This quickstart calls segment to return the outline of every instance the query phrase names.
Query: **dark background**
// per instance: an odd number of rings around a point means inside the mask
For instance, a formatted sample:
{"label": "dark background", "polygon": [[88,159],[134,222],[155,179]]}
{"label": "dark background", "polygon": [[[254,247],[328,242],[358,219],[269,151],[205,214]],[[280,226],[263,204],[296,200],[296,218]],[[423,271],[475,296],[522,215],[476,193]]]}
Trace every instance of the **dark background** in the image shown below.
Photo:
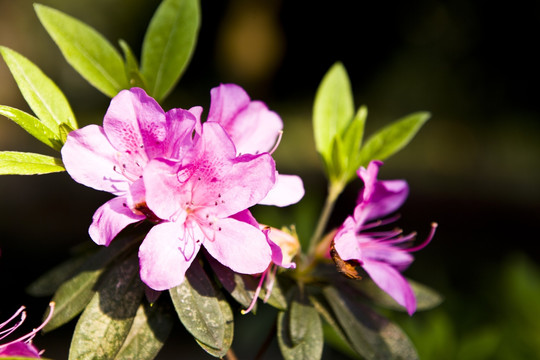
{"label": "dark background", "polygon": [[[311,109],[315,91],[322,77],[335,61],[342,61],[349,72],[357,106],[368,105],[367,135],[397,118],[418,110],[429,110],[433,116],[407,148],[387,161],[379,176],[384,179],[406,178],[411,186],[410,198],[401,210],[400,226],[409,231],[417,230],[420,238],[426,236],[432,221],[439,222],[437,236],[427,248],[418,253],[407,275],[440,291],[446,299],[440,308],[410,318],[396,316],[415,342],[424,359],[535,358],[540,351],[540,326],[530,319],[539,319],[540,287],[538,240],[540,160],[540,111],[537,86],[540,80],[538,46],[540,3],[523,1],[497,4],[485,1],[422,1],[411,3],[333,1],[322,4],[305,1],[202,1],[202,26],[196,51],[182,80],[164,104],[164,109],[201,105],[208,110],[210,89],[220,83],[237,82],[255,99],[263,100],[284,119],[285,133],[275,156],[280,172],[301,174],[306,184],[306,198],[299,204],[282,212],[266,209],[254,210],[277,225],[288,224],[294,218],[301,236],[308,238],[325,194],[325,180],[312,142]],[[0,301],[0,320],[9,317],[22,303],[28,306],[31,326],[36,326],[49,300],[32,298],[23,291],[33,279],[68,256],[70,247],[88,241],[87,228],[94,210],[110,197],[74,183],[66,173],[37,176],[5,176],[0,178]],[[18,51],[37,64],[66,94],[81,125],[100,123],[109,101],[71,69],[35,17],[31,1],[0,0],[0,44]],[[82,0],[76,1],[44,0],[40,3],[60,9],[95,27],[112,42],[124,38],[138,54],[146,26],[159,2],[138,0]],[[0,119],[0,150],[50,152],[7,119]],[[65,359],[73,324],[34,340],[52,358]],[[0,64],[0,103],[28,110],[6,66]],[[185,358],[206,357],[178,325],[173,335],[185,339],[181,344],[171,338],[158,359],[176,358],[179,350],[192,352]],[[237,334],[238,354],[250,359],[254,353],[246,343],[260,344],[263,340],[249,338],[266,332],[249,328],[255,319],[241,318],[237,328],[250,330]],[[355,181],[341,198],[330,224],[336,227],[352,209],[360,183]],[[338,355],[325,349],[328,358]]]}

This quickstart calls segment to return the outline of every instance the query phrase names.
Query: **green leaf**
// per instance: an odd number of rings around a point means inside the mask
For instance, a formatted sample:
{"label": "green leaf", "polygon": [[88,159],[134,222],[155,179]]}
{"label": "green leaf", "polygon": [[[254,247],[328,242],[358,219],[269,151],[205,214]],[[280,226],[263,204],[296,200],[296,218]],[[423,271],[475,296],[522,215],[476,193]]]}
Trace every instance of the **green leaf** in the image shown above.
{"label": "green leaf", "polygon": [[23,96],[30,107],[43,124],[54,133],[58,135],[58,126],[63,123],[69,124],[73,128],[77,128],[78,126],[70,106],[66,98],[62,92],[51,79],[44,74],[38,67],[29,60],[17,52],[6,47],[0,47],[0,51],[14,78]]}
{"label": "green leaf", "polygon": [[73,257],[50,270],[41,276],[27,287],[26,291],[31,295],[36,297],[53,295],[62,284],[76,274],[88,257],[88,255],[85,256]]}
{"label": "green leaf", "polygon": [[147,88],[146,83],[139,69],[139,66],[136,58],[128,44],[128,43],[123,40],[119,40],[119,44],[124,54],[125,62],[125,66],[126,74],[130,87],[139,87],[145,89]]}
{"label": "green leaf", "polygon": [[141,238],[117,238],[108,247],[102,248],[94,254],[89,257],[74,276],[60,286],[54,295],[53,300],[56,304],[55,310],[51,319],[43,329],[44,333],[50,331],[68,322],[80,313],[90,301],[96,292],[95,286],[98,282],[101,275],[107,270],[107,266],[116,258],[129,251],[140,242]]}
{"label": "green leaf", "polygon": [[384,160],[397,152],[407,145],[425,122],[429,119],[430,114],[426,112],[418,112],[400,119],[387,126],[380,130],[369,138],[362,148],[360,156],[362,166],[367,166],[371,160]]}
{"label": "green leaf", "polygon": [[288,311],[281,311],[278,315],[278,343],[282,354],[285,360],[300,359],[321,359],[324,341],[321,321],[318,312],[309,301],[305,295],[301,294],[301,291],[297,290],[290,303]]}
{"label": "green leaf", "polygon": [[159,101],[163,100],[175,85],[184,71],[191,57],[194,50],[200,25],[200,9],[198,0],[164,0],[157,9],[150,23],[144,38],[142,49],[141,71],[147,82],[149,94]]}
{"label": "green leaf", "polygon": [[162,307],[154,305],[152,306],[145,302],[139,306],[139,307],[128,334],[120,350],[113,359],[119,360],[124,359],[154,359],[168,337],[173,326],[173,321],[171,316]]}
{"label": "green leaf", "polygon": [[111,269],[85,309],[77,323],[72,339],[69,355],[69,359],[83,360],[88,359],[114,359],[127,338],[131,328],[144,292],[144,288],[139,275],[139,267],[137,255],[135,254]]}
{"label": "green leaf", "polygon": [[357,297],[343,291],[339,291],[333,287],[329,286],[323,289],[323,293],[331,307],[348,338],[351,345],[356,352],[366,359],[417,359],[418,356],[414,347],[408,338],[399,327],[361,303],[357,301]]}
{"label": "green leaf", "polygon": [[342,135],[342,149],[343,153],[340,156],[343,163],[344,174],[342,175],[347,183],[356,177],[356,172],[361,164],[361,160],[360,151],[363,139],[364,129],[367,116],[367,107],[361,105],[354,118]]}
{"label": "green leaf", "polygon": [[64,141],[52,130],[46,126],[37,118],[23,111],[10,107],[0,105],[0,114],[10,119],[20,126],[31,135],[48,146],[60,152],[60,150]]}
{"label": "green leaf", "polygon": [[125,72],[123,60],[119,52],[99,33],[95,29],[72,17],[52,8],[39,4],[35,4],[35,10],[42,24],[60,49],[68,63],[92,85],[109,97],[114,97],[120,90],[130,88]]}
{"label": "green leaf", "polygon": [[[282,310],[287,309],[287,301],[285,296],[285,292],[280,282],[276,276],[273,284],[270,295],[267,300],[267,304],[268,304],[277,309]],[[259,294],[259,298],[264,300],[267,295],[267,291],[264,287]]]}
{"label": "green leaf", "polygon": [[354,112],[354,104],[350,82],[344,66],[338,62],[327,72],[318,88],[314,102],[313,113],[313,125],[316,148],[328,165],[332,159],[331,155],[335,136],[343,133],[352,119]]}
{"label": "green leaf", "polygon": [[0,153],[0,175],[31,175],[65,171],[61,160],[50,156],[32,153],[18,152],[4,151]]}
{"label": "green leaf", "polygon": [[[350,284],[364,293],[376,304],[389,309],[403,311],[407,311],[404,307],[398,304],[395,300],[382,290],[370,279],[364,279],[361,281],[354,281]],[[425,285],[419,283],[411,279],[407,279],[413,290],[417,301],[417,311],[422,311],[431,309],[441,304],[443,300],[442,296],[434,290]]]}
{"label": "green leaf", "polygon": [[233,331],[233,319],[232,312],[228,304],[220,292],[216,290],[199,262],[195,260],[188,269],[184,282],[178,286],[169,290],[173,303],[179,318],[185,327],[195,338],[198,343],[207,351],[213,355],[221,357],[225,355],[232,343]]}

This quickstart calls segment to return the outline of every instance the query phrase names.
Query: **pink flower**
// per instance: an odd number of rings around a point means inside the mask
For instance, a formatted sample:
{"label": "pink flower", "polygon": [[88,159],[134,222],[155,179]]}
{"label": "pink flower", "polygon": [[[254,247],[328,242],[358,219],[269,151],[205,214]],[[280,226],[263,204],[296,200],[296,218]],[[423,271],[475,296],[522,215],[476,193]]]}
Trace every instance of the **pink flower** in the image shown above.
{"label": "pink flower", "polygon": [[234,144],[223,128],[215,122],[205,122],[192,147],[180,160],[154,159],[149,162],[143,173],[147,205],[162,222],[152,228],[141,245],[139,253],[142,280],[150,287],[156,290],[166,290],[181,283],[187,270],[202,246],[216,260],[238,273],[255,274],[265,270],[271,260],[272,252],[263,232],[254,224],[248,208],[260,202],[275,184],[275,163],[268,153],[253,155],[248,154],[237,156]]}
{"label": "pink flower", "polygon": [[427,245],[432,240],[437,224],[432,224],[432,229],[426,241],[421,245],[407,248],[404,244],[416,237],[415,232],[403,237],[400,229],[388,231],[372,231],[375,227],[393,222],[397,218],[368,222],[371,220],[381,218],[398,209],[404,202],[408,194],[408,185],[404,180],[377,181],[378,170],[382,162],[372,160],[367,169],[361,168],[358,172],[359,177],[364,181],[364,187],[359,195],[353,216],[348,217],[335,235],[334,242],[334,248],[340,260],[346,261],[357,261],[379,287],[387,293],[401,305],[405,307],[411,316],[416,310],[416,300],[412,289],[400,272],[405,270],[414,260],[411,252],[419,250]]}
{"label": "pink flower", "polygon": [[[52,316],[54,309],[54,302],[49,303],[50,309],[48,316],[42,324],[31,332],[5,344],[0,344],[0,358],[11,357],[41,358],[41,352],[32,345],[31,341],[36,334],[46,325]],[[15,314],[6,321],[0,324],[0,341],[12,333],[23,323],[26,318],[26,312],[24,311],[25,307],[23,305]],[[19,321],[9,328],[3,329],[19,316],[20,315]]]}
{"label": "pink flower", "polygon": [[91,238],[98,244],[107,246],[118,233],[128,225],[146,219],[155,220],[153,215],[146,205],[144,184],[142,178],[145,166],[154,158],[178,159],[182,157],[184,150],[191,146],[193,130],[199,125],[200,107],[189,110],[175,109],[165,113],[158,104],[141,89],[133,88],[121,92],[113,98],[104,118],[103,126],[90,125],[70,133],[62,150],[62,157],[66,170],[75,181],[98,190],[109,192],[117,196],[103,205],[95,212],[89,231]]}
{"label": "pink flower", "polygon": [[[234,143],[238,154],[258,154],[264,152],[273,152],[280,141],[283,127],[282,121],[278,114],[269,110],[262,101],[252,101],[247,93],[240,86],[233,84],[223,84],[211,90],[211,103],[207,122],[217,122],[226,130]],[[258,204],[278,206],[282,207],[294,204],[301,200],[304,194],[303,182],[298,176],[277,174],[277,180],[274,186],[265,198],[261,200]]]}

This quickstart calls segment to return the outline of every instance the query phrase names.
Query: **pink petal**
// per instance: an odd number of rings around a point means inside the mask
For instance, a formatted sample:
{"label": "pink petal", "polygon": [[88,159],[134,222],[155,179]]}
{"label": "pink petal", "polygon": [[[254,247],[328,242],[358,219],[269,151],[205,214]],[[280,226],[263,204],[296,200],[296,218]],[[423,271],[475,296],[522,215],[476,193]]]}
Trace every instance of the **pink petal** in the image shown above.
{"label": "pink petal", "polygon": [[272,253],[265,236],[262,231],[253,226],[231,218],[219,220],[217,225],[221,230],[215,231],[213,239],[204,241],[204,246],[211,256],[222,264],[239,273],[252,274],[260,273],[266,270],[270,263],[272,258]]}
{"label": "pink petal", "polygon": [[123,194],[129,189],[129,182],[116,166],[117,162],[117,151],[112,147],[105,134],[102,128],[96,125],[90,125],[81,129],[73,131],[68,135],[67,140],[61,151],[63,163],[70,176],[76,181],[84,185],[95,189],[109,192],[118,195]]}
{"label": "pink petal", "polygon": [[166,222],[155,226],[150,230],[139,249],[139,253],[140,273],[142,281],[151,288],[158,291],[170,289],[182,283],[185,277],[185,273],[195,258],[200,248],[200,244],[204,236],[198,226],[191,226],[186,229],[186,224],[181,222]]}
{"label": "pink petal", "polygon": [[211,90],[211,106],[208,121],[214,121],[220,123],[231,137],[239,154],[256,154],[270,151],[273,147],[283,127],[282,119],[274,112],[269,110],[263,102],[257,101],[250,101],[249,97],[242,88],[233,84],[227,84]]}
{"label": "pink petal", "polygon": [[387,293],[399,304],[405,307],[410,316],[416,311],[416,301],[414,293],[412,289],[402,274],[393,267],[392,266],[382,262],[372,261],[366,260],[362,266],[376,284]]}
{"label": "pink petal", "polygon": [[145,93],[143,89],[133,88],[129,90],[123,90],[111,100],[111,103],[105,115],[103,125],[108,138],[115,148],[120,151],[129,153],[133,158],[138,159],[143,162],[154,157],[159,156],[163,153],[163,146],[167,133],[165,116],[164,112],[156,101]]}
{"label": "pink petal", "polygon": [[346,261],[349,260],[356,260],[361,261],[362,257],[362,250],[359,242],[357,239],[355,225],[354,220],[349,216],[345,221],[341,228],[338,231],[334,239],[334,246],[340,257],[342,259]]}
{"label": "pink petal", "polygon": [[300,201],[303,197],[305,193],[302,180],[299,176],[293,175],[285,175],[279,174],[276,178],[276,182],[264,199],[259,202],[259,204],[266,205],[271,205],[281,207],[292,205]]}
{"label": "pink petal", "polygon": [[184,152],[192,145],[192,134],[195,128],[200,121],[194,114],[189,111],[181,109],[172,109],[166,113],[167,129],[167,138],[164,144],[164,149],[165,153],[163,156],[168,158],[179,159],[183,156]]}
{"label": "pink petal", "polygon": [[0,358],[7,357],[41,358],[37,349],[31,344],[20,341],[18,342],[12,343],[4,347],[0,346]]}
{"label": "pink petal", "polygon": [[135,215],[127,205],[127,199],[124,197],[116,197],[103,204],[94,214],[92,223],[89,229],[89,234],[93,241],[100,245],[108,246],[113,239],[128,225],[145,219],[145,215]]}

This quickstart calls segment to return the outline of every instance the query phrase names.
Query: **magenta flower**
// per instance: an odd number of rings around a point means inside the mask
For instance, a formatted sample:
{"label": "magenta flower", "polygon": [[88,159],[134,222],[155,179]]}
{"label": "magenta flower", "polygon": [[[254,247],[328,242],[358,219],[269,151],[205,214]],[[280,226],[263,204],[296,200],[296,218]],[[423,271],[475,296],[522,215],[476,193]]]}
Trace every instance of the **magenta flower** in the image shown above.
{"label": "magenta flower", "polygon": [[[37,348],[33,346],[31,342],[34,337],[48,322],[52,316],[54,309],[54,302],[49,303],[50,309],[48,316],[42,324],[31,332],[5,344],[0,344],[0,358],[13,357],[41,358],[41,352]],[[15,314],[6,321],[0,324],[0,340],[2,340],[20,327],[26,318],[26,312],[24,311],[25,307],[23,305]],[[17,318],[18,316],[20,318],[15,324],[8,328],[4,329],[7,326]]]}
{"label": "magenta flower", "polygon": [[[234,143],[238,154],[257,154],[265,152],[273,153],[281,138],[283,124],[279,115],[272,111],[261,101],[252,101],[247,93],[240,86],[233,84],[223,84],[211,90],[211,103],[207,122],[217,122],[226,130]],[[297,203],[304,195],[303,181],[297,176],[277,174],[277,180],[274,186],[265,198],[261,200],[258,204],[278,206],[282,207]]]}
{"label": "magenta flower", "polygon": [[155,220],[153,215],[146,205],[144,184],[142,178],[145,166],[154,158],[176,159],[182,157],[185,149],[191,146],[193,130],[199,125],[200,107],[189,110],[175,109],[165,113],[158,104],[141,89],[134,88],[130,90],[124,90],[113,98],[104,118],[103,126],[90,125],[70,133],[62,150],[62,157],[66,170],[75,181],[98,190],[109,192],[117,196],[103,205],[95,212],[89,231],[91,238],[98,244],[107,246],[118,233],[128,225],[146,219]]}
{"label": "magenta flower", "polygon": [[206,122],[196,137],[192,149],[180,160],[155,159],[149,162],[143,173],[147,205],[162,222],[151,229],[139,249],[139,255],[142,280],[154,290],[166,290],[181,283],[187,270],[202,246],[214,258],[237,273],[255,274],[263,272],[271,262],[272,252],[263,232],[252,223],[248,208],[260,202],[275,184],[275,163],[268,153],[253,155],[248,154],[237,156],[234,144],[223,128],[215,122]]}
{"label": "magenta flower", "polygon": [[413,256],[409,253],[422,249],[430,242],[435,232],[436,224],[432,224],[431,232],[425,242],[415,247],[406,247],[405,244],[415,238],[415,232],[403,237],[401,229],[378,232],[371,230],[375,227],[393,222],[397,218],[368,222],[383,217],[397,210],[404,202],[408,194],[408,184],[402,180],[378,181],[377,176],[381,161],[372,161],[367,168],[360,168],[358,172],[359,177],[363,180],[364,186],[359,195],[353,216],[348,217],[335,235],[334,242],[334,247],[340,259],[346,261],[357,261],[378,286],[396,300],[396,302],[405,307],[411,316],[416,310],[416,300],[411,287],[405,278],[400,274],[413,262]]}

